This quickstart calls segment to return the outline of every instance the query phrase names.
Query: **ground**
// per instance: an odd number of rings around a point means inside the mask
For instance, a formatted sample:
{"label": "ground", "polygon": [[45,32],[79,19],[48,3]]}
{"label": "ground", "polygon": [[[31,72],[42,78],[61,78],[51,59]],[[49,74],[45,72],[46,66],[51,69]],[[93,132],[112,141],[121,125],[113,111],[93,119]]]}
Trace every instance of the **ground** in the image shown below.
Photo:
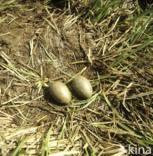
{"label": "ground", "polygon": [[[65,7],[47,8],[40,2],[35,2],[26,6],[20,3],[21,7],[6,9],[0,12],[0,111],[0,154],[4,156],[7,155],[43,155],[47,154],[51,156],[56,155],[112,155],[116,153],[121,155],[125,155],[121,149],[127,149],[128,144],[136,145],[140,142],[140,146],[151,147],[153,144],[152,135],[153,137],[153,125],[152,121],[153,117],[153,83],[153,64],[152,60],[153,56],[152,52],[153,48],[147,41],[144,47],[140,47],[143,41],[135,42],[135,37],[142,38],[134,35],[131,41],[134,45],[129,46],[126,39],[136,30],[130,28],[130,24],[125,19],[134,15],[132,13],[120,11],[111,15],[96,26],[91,23],[86,21],[83,17],[78,15],[77,9],[71,10]],[[74,96],[70,105],[62,106],[55,103],[50,99],[47,88],[50,80],[60,80],[67,84],[78,72],[89,79],[94,90],[93,96],[87,100],[79,100]],[[130,29],[122,24],[123,18]],[[123,64],[119,61],[125,58]],[[119,21],[120,25],[114,25],[118,23]],[[120,14],[120,19],[117,18]],[[126,44],[122,45],[123,41]]]}

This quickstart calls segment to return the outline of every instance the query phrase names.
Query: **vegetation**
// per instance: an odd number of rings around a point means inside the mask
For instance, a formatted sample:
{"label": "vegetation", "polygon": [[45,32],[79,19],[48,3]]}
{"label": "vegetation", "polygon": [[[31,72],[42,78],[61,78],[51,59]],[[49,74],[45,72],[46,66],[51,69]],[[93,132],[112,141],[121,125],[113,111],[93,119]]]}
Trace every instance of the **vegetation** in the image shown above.
{"label": "vegetation", "polygon": [[[58,1],[50,0],[38,1],[34,2],[30,1],[26,2],[13,0],[6,1],[0,1],[0,94],[0,155],[29,155],[54,156],[79,155],[94,156],[109,155],[120,156],[127,155],[128,146],[148,148],[153,149],[153,66],[153,5],[145,0],[145,4],[138,0],[134,1],[108,0],[85,0],[81,1],[65,0]],[[66,106],[59,106],[50,100],[47,93],[47,88],[49,79],[56,80],[61,80],[68,84],[74,76],[80,73],[89,78],[94,89],[93,96],[86,100],[80,100],[74,97],[70,105]]]}

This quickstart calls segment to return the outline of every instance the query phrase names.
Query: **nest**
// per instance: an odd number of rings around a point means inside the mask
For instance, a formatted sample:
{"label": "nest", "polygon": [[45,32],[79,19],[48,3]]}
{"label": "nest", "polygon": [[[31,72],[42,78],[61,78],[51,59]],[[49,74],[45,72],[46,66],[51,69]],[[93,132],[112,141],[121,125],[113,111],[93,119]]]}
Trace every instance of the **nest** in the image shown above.
{"label": "nest", "polygon": [[[143,17],[139,23],[135,23],[131,27],[131,20],[134,16],[134,9],[131,4],[129,9],[125,7],[125,3],[100,22],[95,25],[89,19],[88,23],[83,17],[87,9],[83,7],[81,2],[76,3],[72,1],[60,6],[50,4],[51,8],[44,7],[44,3],[37,2],[26,5],[21,2],[16,4],[16,8],[4,9],[1,15],[0,28],[0,132],[0,154],[4,156],[9,154],[36,155],[47,154],[51,156],[58,155],[97,155],[125,155],[129,144],[137,145],[138,143],[145,148],[150,146],[152,135],[152,121],[153,117],[152,112],[153,90],[152,80],[153,76],[152,63],[151,42],[149,39],[145,42],[140,36],[134,34],[139,34],[135,28],[145,22],[147,28],[143,31],[149,32],[148,28],[152,20],[147,23]],[[94,94],[90,99],[84,100],[73,98],[71,105],[67,106],[59,106],[49,101],[45,90],[48,84],[48,80],[61,80],[67,83],[75,74],[80,73],[90,79],[94,90]]]}

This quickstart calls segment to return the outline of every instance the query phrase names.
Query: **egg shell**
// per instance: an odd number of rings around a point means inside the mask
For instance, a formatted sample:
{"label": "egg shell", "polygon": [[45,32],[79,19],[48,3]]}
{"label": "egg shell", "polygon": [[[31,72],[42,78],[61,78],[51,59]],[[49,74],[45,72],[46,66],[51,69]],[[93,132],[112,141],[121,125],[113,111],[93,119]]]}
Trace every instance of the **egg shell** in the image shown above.
{"label": "egg shell", "polygon": [[62,104],[66,104],[70,103],[72,95],[71,97],[71,93],[66,85],[62,82],[58,81],[53,81],[55,82],[50,82],[49,85],[49,93],[51,97],[52,98],[58,103]]}
{"label": "egg shell", "polygon": [[81,75],[77,76],[72,80],[71,85],[72,89],[76,95],[77,96],[82,99],[87,99],[91,97],[93,92],[93,90],[91,84],[88,79],[83,76],[79,76]]}

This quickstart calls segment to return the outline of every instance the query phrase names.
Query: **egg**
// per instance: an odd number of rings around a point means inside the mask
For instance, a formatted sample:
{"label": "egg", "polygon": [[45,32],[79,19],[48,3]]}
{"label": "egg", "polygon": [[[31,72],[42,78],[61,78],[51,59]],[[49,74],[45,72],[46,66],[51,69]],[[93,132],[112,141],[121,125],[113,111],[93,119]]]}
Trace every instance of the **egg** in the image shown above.
{"label": "egg", "polygon": [[63,82],[59,81],[54,81],[49,83],[49,87],[48,90],[49,88],[49,93],[52,99],[53,98],[57,103],[64,104],[69,104],[71,100],[71,93],[69,89]]}
{"label": "egg", "polygon": [[77,76],[72,80],[71,85],[72,90],[76,95],[77,96],[82,99],[87,99],[91,97],[93,92],[92,86],[91,85],[88,79],[83,76],[79,76],[81,75]]}

